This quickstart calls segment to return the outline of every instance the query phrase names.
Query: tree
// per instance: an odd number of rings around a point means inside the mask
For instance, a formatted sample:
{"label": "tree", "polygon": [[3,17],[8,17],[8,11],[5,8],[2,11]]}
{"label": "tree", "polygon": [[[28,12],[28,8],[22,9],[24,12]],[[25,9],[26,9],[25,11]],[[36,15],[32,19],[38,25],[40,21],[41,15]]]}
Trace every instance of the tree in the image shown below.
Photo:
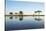
{"label": "tree", "polygon": [[37,10],[39,11],[35,11],[35,13],[38,13],[38,15],[43,11]]}
{"label": "tree", "polygon": [[10,16],[11,15],[14,13],[10,12]]}
{"label": "tree", "polygon": [[22,11],[18,12],[21,14],[19,15],[23,15],[23,12]]}
{"label": "tree", "polygon": [[19,13],[14,13],[17,15]]}

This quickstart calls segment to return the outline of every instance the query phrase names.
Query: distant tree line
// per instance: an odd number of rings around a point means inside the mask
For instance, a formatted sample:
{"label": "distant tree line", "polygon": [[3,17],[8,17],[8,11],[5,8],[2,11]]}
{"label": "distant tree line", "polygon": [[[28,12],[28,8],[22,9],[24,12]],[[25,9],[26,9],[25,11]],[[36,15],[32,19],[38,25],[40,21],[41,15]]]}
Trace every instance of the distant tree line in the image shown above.
{"label": "distant tree line", "polygon": [[[16,16],[18,13],[19,15],[23,15],[23,11],[19,11],[19,13],[15,12]],[[38,10],[33,13],[38,13],[38,15],[43,11]],[[8,13],[11,15],[13,15],[13,12]]]}

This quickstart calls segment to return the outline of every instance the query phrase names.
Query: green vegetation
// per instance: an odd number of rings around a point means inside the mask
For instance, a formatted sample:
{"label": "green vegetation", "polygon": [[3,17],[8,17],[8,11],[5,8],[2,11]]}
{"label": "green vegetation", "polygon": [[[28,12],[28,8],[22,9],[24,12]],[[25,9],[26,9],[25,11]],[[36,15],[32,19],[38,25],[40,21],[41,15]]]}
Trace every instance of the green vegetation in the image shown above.
{"label": "green vegetation", "polygon": [[39,16],[42,11],[38,10],[39,11],[35,11],[36,14],[37,12]]}
{"label": "green vegetation", "polygon": [[15,13],[16,16],[18,13]]}
{"label": "green vegetation", "polygon": [[13,13],[11,12],[8,14],[13,15]]}
{"label": "green vegetation", "polygon": [[21,11],[20,10],[19,15],[23,15],[23,12]]}
{"label": "green vegetation", "polygon": [[[15,15],[13,15],[13,13],[12,12],[8,13],[11,15],[5,15],[7,16],[20,16],[18,15],[23,16],[43,16],[45,15],[40,15],[41,12],[43,12],[39,10],[34,12],[35,14],[31,15],[23,15],[23,11],[19,11],[19,13],[15,12]],[[37,13],[39,14],[37,15],[35,15]]]}

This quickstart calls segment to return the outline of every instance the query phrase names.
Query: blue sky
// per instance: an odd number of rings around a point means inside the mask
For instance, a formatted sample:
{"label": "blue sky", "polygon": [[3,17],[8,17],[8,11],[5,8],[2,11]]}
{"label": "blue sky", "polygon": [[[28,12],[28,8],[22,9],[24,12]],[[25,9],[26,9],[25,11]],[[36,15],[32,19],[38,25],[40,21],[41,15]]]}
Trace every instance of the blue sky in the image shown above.
{"label": "blue sky", "polygon": [[10,1],[12,0],[7,0],[6,5],[6,13],[10,12],[19,11],[24,11],[25,13],[25,11],[29,12],[39,10],[44,11],[44,3],[37,2],[33,2],[25,1],[12,1],[14,0]]}

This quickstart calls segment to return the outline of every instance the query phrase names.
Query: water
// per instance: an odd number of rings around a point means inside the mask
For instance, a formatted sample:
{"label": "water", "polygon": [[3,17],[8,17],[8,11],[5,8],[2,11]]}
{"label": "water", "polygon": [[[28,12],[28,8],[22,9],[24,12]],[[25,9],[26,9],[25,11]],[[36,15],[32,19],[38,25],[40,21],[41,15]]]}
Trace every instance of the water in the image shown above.
{"label": "water", "polygon": [[35,17],[31,16],[6,16],[6,30],[17,30],[30,29],[35,29],[44,28],[44,16],[33,16]]}

